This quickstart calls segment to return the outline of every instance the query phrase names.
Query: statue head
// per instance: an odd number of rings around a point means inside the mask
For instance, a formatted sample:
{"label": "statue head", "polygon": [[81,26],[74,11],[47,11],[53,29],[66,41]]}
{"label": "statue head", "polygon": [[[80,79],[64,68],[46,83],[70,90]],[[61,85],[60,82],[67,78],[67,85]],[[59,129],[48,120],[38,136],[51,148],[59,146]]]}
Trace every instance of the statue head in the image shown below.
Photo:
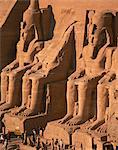
{"label": "statue head", "polygon": [[37,24],[36,22],[40,23],[40,20],[39,22],[36,20],[40,19],[35,17],[39,17],[37,16],[40,15],[39,3],[38,0],[30,0],[30,4],[27,10],[24,12],[23,17],[23,21],[21,23],[21,28],[20,33],[21,31],[20,38],[23,42],[24,41],[27,46],[28,46],[31,41],[35,38],[35,29],[37,28]]}
{"label": "statue head", "polygon": [[97,46],[99,47],[100,45],[104,45],[106,42],[106,36],[105,29],[109,31],[107,32],[109,32],[111,36],[112,33],[110,33],[112,30],[112,15],[113,17],[112,13],[108,12],[102,12],[104,11],[100,12],[99,11],[95,13],[92,18],[92,26],[90,30],[88,31],[90,32],[89,35],[88,40],[89,38],[89,43],[95,45],[93,46]]}
{"label": "statue head", "polygon": [[35,18],[36,20],[35,16],[36,17],[35,15],[37,11],[38,12],[40,13],[39,5],[38,0],[30,0],[30,4],[28,8],[24,13],[23,18],[24,26],[24,30],[27,30],[24,32],[28,32],[26,31],[29,30],[29,29],[33,23],[34,25],[36,21]]}

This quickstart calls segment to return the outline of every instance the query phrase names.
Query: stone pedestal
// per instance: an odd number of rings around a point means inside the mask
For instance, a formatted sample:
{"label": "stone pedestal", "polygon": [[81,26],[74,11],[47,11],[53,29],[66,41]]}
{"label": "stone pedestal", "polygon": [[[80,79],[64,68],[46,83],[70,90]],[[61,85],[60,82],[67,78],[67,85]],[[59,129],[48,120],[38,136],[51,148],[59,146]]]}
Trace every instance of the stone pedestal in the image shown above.
{"label": "stone pedestal", "polygon": [[48,123],[44,132],[44,137],[47,139],[53,139],[51,138],[58,139],[62,139],[64,143],[68,145],[68,143],[69,145],[71,141],[68,131],[66,130],[65,129],[64,125],[60,125],[55,121],[53,122]]}
{"label": "stone pedestal", "polygon": [[78,130],[74,132],[72,136],[72,144],[75,145],[76,149],[79,150],[85,149],[86,150],[92,150],[92,141],[93,139],[91,135],[87,133],[85,133],[79,130]]}
{"label": "stone pedestal", "polygon": [[[65,144],[70,145],[68,144],[75,146],[76,149],[78,150],[83,148],[84,149],[92,150],[92,141],[93,139],[91,135],[87,133],[83,132],[81,131],[83,130],[77,129],[77,125],[76,127],[70,127],[63,124],[64,125],[59,124],[56,120],[55,122],[52,122],[48,123],[44,132],[44,137],[47,139],[53,139],[51,138],[58,139],[62,139]],[[75,129],[75,133],[74,131]],[[79,129],[79,126],[78,127]]]}
{"label": "stone pedestal", "polygon": [[[86,129],[87,125],[91,124],[89,123],[91,122],[86,122],[85,125],[71,126],[66,125],[62,124],[60,124],[56,121],[55,121],[48,123],[45,129],[44,134],[44,138],[48,139],[52,139],[52,138],[60,140],[61,138],[65,144],[68,145],[72,145],[77,150],[84,150],[82,149],[88,150],[92,150],[94,149],[99,150],[103,150],[105,148],[109,148],[111,145],[108,143],[107,142],[107,137],[105,133],[103,134],[96,131],[90,131]],[[107,143],[107,145],[105,144]]]}
{"label": "stone pedestal", "polygon": [[5,114],[4,119],[5,126],[7,127],[7,130],[15,132],[15,131],[19,129],[19,130],[21,133],[25,131],[26,129],[26,131],[30,131],[35,128],[36,129],[38,129],[40,127],[45,127],[47,119],[47,116],[45,114],[32,116],[30,117],[14,116],[13,116],[9,114]]}
{"label": "stone pedestal", "polygon": [[15,116],[14,117],[9,115],[10,114],[5,114],[4,117],[4,123],[7,131],[8,130],[14,132],[16,131],[14,130],[20,129],[20,132],[22,132],[24,127],[23,122],[23,120]]}

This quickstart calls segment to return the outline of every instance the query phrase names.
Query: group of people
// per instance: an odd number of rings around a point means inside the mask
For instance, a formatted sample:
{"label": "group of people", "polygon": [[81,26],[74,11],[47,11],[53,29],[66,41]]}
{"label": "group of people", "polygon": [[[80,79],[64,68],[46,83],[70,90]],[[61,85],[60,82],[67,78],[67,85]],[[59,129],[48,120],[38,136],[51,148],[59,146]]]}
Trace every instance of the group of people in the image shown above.
{"label": "group of people", "polygon": [[51,145],[51,150],[63,150],[68,149],[75,150],[75,145],[65,144],[63,140],[61,139],[59,139],[55,138],[57,139],[52,138],[50,145]]}
{"label": "group of people", "polygon": [[25,145],[29,145],[33,147],[35,146],[36,148],[36,150],[47,150],[51,148],[51,150],[56,150],[54,149],[59,150],[65,150],[66,146],[63,140],[61,139],[59,139],[55,138],[57,139],[52,138],[51,140],[44,139],[43,134],[44,129],[39,127],[37,132],[34,128],[31,132],[24,131],[26,132],[22,133],[21,138],[23,144]]}
{"label": "group of people", "polygon": [[56,148],[58,150],[64,150],[65,149],[65,145],[62,139],[58,140],[60,139],[55,139],[55,141],[53,137],[51,143],[51,149],[54,150]]}
{"label": "group of people", "polygon": [[4,150],[7,150],[8,145],[10,140],[11,140],[11,134],[9,130],[5,135],[5,133],[1,133],[0,136],[0,143],[4,144],[2,145],[4,146],[2,146]]}
{"label": "group of people", "polygon": [[29,145],[34,147],[35,145],[36,149],[37,150],[38,150],[42,147],[41,144],[40,138],[43,136],[44,129],[39,127],[37,132],[34,128],[31,132],[30,130],[30,132],[26,131],[25,132],[21,134],[21,139],[23,144],[25,145],[29,144]]}

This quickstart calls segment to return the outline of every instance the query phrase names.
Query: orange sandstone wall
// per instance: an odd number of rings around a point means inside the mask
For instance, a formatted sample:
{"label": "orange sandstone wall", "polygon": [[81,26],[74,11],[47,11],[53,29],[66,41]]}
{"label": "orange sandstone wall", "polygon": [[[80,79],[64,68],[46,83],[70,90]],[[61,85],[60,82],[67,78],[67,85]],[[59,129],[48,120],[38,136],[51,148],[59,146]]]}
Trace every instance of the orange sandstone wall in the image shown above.
{"label": "orange sandstone wall", "polygon": [[40,5],[41,7],[45,7],[46,5],[51,4],[56,8],[58,9],[60,7],[71,7],[77,9],[114,9],[118,10],[118,1],[116,0],[105,0],[107,1],[101,0],[40,0]]}

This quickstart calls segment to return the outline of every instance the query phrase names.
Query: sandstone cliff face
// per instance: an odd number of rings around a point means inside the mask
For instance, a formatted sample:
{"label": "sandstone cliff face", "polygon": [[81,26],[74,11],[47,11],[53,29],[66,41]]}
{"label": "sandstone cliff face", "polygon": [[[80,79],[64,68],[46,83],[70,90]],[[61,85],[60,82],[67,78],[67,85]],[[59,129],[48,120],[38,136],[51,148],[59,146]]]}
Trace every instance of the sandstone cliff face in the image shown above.
{"label": "sandstone cliff face", "polygon": [[0,70],[4,67],[14,59],[16,54],[16,44],[19,38],[19,29],[20,31],[19,25],[22,18],[22,14],[24,11],[28,6],[29,2],[28,1],[22,2],[24,1],[18,1],[14,0],[4,1],[1,0],[0,3]]}

